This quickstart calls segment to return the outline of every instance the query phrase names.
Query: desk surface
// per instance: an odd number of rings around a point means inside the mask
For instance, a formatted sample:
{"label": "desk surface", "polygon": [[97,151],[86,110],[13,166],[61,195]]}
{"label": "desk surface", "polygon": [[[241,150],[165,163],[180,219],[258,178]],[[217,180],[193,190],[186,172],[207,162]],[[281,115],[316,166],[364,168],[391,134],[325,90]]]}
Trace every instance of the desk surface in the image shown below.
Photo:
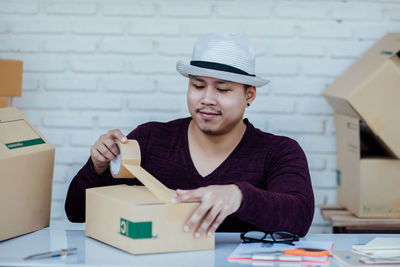
{"label": "desk surface", "polygon": [[[228,262],[227,257],[236,247],[240,242],[239,233],[216,233],[216,250],[174,253],[170,253],[147,255],[132,255],[110,246],[90,238],[86,236],[84,230],[70,230],[46,228],[23,236],[0,242],[0,266],[64,266],[68,265],[79,266],[192,266],[199,266],[203,267],[208,266],[247,266],[242,264]],[[333,241],[335,245],[335,250],[350,250],[352,244],[364,244],[379,235],[365,234],[308,234],[306,240],[323,241]],[[47,251],[59,250],[68,247],[74,247],[78,248],[77,254],[68,256],[64,258],[57,258],[34,260],[22,260],[26,256]],[[339,266],[331,258],[329,266]],[[251,262],[246,264],[250,266]]]}

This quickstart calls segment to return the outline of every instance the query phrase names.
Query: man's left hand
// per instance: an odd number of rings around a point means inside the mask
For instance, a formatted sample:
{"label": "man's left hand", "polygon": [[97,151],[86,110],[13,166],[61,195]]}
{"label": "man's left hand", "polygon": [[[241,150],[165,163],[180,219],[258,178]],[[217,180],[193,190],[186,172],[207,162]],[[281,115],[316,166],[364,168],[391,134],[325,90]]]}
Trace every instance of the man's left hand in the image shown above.
{"label": "man's left hand", "polygon": [[176,189],[177,196],[172,202],[177,203],[191,201],[201,201],[200,206],[195,211],[186,223],[184,227],[184,231],[187,232],[193,229],[201,220],[201,223],[195,232],[194,236],[198,238],[207,233],[207,237],[213,235],[218,227],[224,220],[229,215],[237,211],[241,205],[242,199],[242,192],[236,185],[231,184],[229,185],[213,185],[192,190],[184,190]]}

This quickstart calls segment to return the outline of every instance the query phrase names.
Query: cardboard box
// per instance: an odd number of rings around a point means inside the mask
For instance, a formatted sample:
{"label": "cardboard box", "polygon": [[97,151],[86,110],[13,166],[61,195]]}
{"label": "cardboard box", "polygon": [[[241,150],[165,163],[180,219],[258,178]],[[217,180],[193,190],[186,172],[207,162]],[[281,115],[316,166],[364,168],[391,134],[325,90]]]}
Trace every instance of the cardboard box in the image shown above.
{"label": "cardboard box", "polygon": [[338,187],[337,191],[339,204],[347,208],[359,217],[393,217],[392,210],[397,209],[396,204],[400,198],[400,159],[400,125],[398,121],[400,114],[400,108],[398,104],[400,97],[400,33],[388,33],[365,53],[331,85],[322,93],[335,111],[335,121],[337,140]]}
{"label": "cardboard box", "polygon": [[175,204],[170,201],[176,196],[176,192],[168,188],[153,176],[140,166],[141,158],[139,143],[135,140],[129,140],[123,144],[118,140],[115,141],[121,152],[116,159],[110,162],[110,170],[113,177],[117,179],[132,178],[136,177],[144,186],[131,186],[123,185],[100,187],[86,190],[86,234],[89,236],[133,254],[137,254],[214,249],[214,236],[195,239],[193,235],[197,227],[186,233],[182,231],[185,223],[200,204],[200,202],[180,203]]}
{"label": "cardboard box", "polygon": [[400,112],[399,100],[400,100],[400,33],[388,33],[379,41],[365,53],[343,74],[331,85],[322,93],[334,109],[336,113],[347,115],[362,120],[372,131],[393,156],[400,158],[400,126],[399,122]]}
{"label": "cardboard box", "polygon": [[196,239],[193,237],[194,229],[187,233],[183,232],[183,228],[184,224],[199,205],[199,202],[174,204],[162,202],[144,186],[115,185],[117,186],[110,186],[86,189],[86,235],[133,254],[139,254],[197,250],[210,249],[214,249],[214,236],[210,237],[203,237]]}
{"label": "cardboard box", "polygon": [[54,158],[55,148],[45,138],[27,119],[19,110],[13,107],[0,108],[0,215],[0,241],[31,232],[49,226]]}
{"label": "cardboard box", "polygon": [[360,123],[359,119],[344,115],[335,114],[335,120],[337,140],[337,152],[338,184],[337,191],[339,204],[344,206],[359,217],[393,217],[397,216],[395,210],[399,206],[400,196],[400,160],[387,157],[375,157],[361,156],[362,145],[360,141]]}
{"label": "cardboard box", "polygon": [[22,80],[23,62],[19,60],[10,60],[0,59],[0,97],[17,96],[21,96],[22,88]]}

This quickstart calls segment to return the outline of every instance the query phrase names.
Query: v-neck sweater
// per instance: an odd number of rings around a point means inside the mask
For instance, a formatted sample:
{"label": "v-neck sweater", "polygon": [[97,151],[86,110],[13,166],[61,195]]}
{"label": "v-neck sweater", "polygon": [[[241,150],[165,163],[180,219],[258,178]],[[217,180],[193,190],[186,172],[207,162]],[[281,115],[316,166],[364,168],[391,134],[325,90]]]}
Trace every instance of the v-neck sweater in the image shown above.
{"label": "v-neck sweater", "polygon": [[[297,142],[287,137],[279,136],[264,132],[254,127],[248,120],[244,119],[246,126],[245,132],[239,143],[225,160],[213,171],[205,177],[201,176],[196,169],[190,155],[188,140],[188,128],[191,118],[189,117],[164,123],[160,122],[150,122],[141,125],[127,135],[128,139],[134,139],[139,142],[141,153],[141,166],[166,186],[171,189],[194,189],[211,185],[217,185],[236,184],[242,192],[243,198],[240,208],[234,213],[227,217],[217,230],[224,232],[238,232],[252,230],[260,230],[268,232],[281,231],[288,231],[303,236],[307,233],[312,222],[314,211],[314,198],[308,166],[305,154]],[[82,223],[85,219],[85,189],[100,186],[121,184],[136,185],[141,183],[136,179],[116,179],[112,177],[108,168],[103,174],[99,175],[94,171],[93,164],[90,158],[76,175],[71,182],[65,204],[65,210],[70,221]]]}

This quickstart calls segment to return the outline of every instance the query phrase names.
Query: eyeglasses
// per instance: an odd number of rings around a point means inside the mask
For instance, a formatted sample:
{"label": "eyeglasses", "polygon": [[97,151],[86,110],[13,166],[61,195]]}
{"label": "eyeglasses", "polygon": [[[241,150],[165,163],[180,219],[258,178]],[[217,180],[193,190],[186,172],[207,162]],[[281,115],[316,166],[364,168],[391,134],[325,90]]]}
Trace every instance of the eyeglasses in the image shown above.
{"label": "eyeglasses", "polygon": [[299,237],[295,234],[288,232],[268,232],[268,233],[260,231],[250,231],[246,232],[242,232],[240,236],[241,240],[242,238],[243,243],[249,243],[260,242],[272,244],[275,243],[281,243],[290,245],[294,245],[293,242],[298,241],[299,241]]}

